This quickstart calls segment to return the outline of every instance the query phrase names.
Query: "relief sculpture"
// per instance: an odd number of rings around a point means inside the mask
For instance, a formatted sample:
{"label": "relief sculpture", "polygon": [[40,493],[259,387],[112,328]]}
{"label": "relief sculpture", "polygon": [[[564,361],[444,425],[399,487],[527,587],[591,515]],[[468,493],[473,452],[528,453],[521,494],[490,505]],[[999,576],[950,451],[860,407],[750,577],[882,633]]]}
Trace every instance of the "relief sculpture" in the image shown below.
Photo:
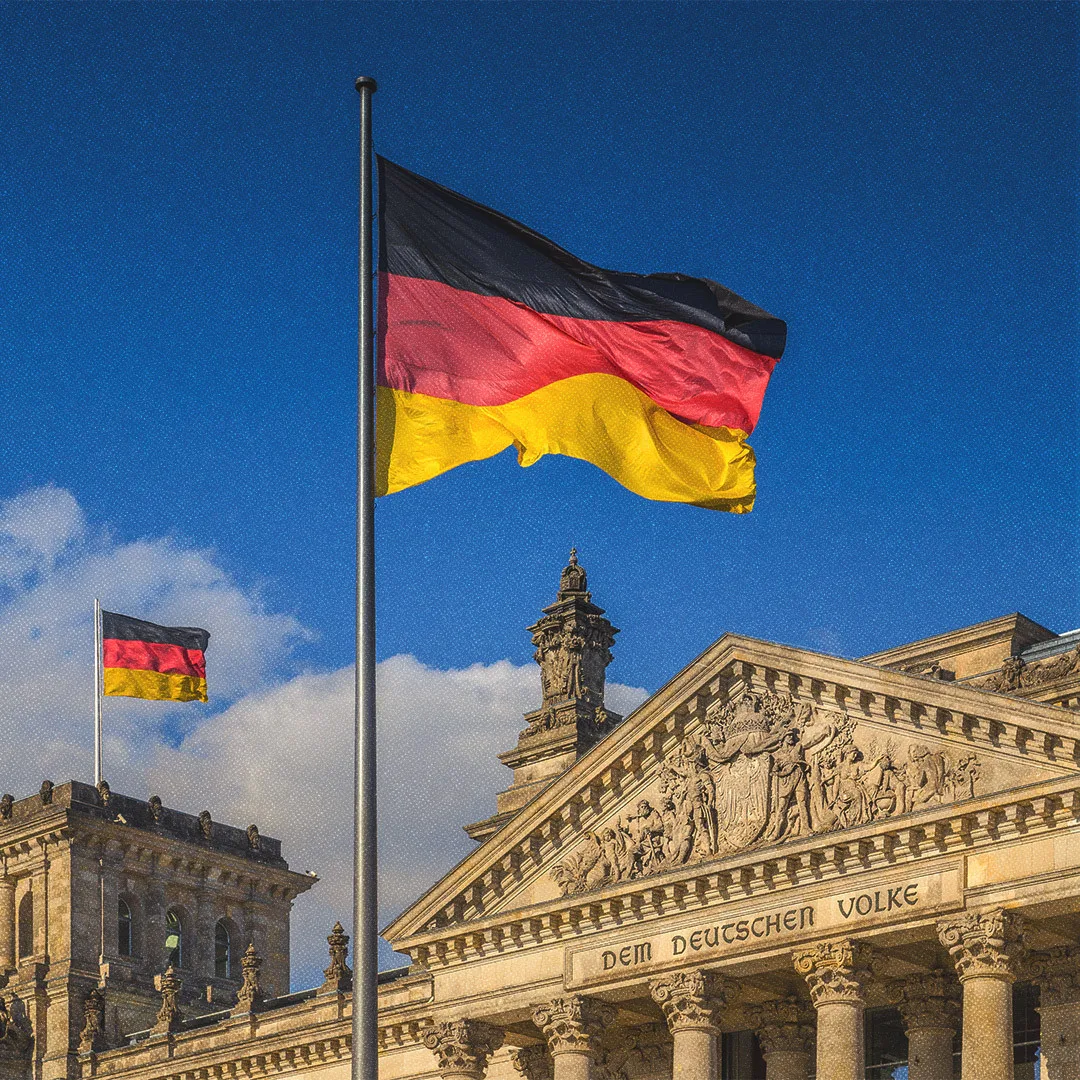
{"label": "relief sculpture", "polygon": [[664,760],[654,789],[608,826],[585,834],[584,843],[551,871],[564,894],[591,889],[709,858],[722,857],[754,846],[855,826],[940,804],[973,797],[981,768],[974,754],[954,760],[943,751],[918,742],[902,749],[893,742],[856,741],[856,722],[846,714],[820,709],[780,694],[747,692],[726,704],[709,709],[702,731],[683,740]]}

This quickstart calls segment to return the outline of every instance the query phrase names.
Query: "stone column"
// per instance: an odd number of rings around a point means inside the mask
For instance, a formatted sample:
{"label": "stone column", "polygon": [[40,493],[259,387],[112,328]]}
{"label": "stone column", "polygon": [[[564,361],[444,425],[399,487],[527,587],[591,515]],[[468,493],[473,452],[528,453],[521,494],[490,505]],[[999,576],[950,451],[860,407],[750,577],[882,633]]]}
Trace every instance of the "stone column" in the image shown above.
{"label": "stone column", "polygon": [[763,1003],[753,1014],[755,1030],[765,1059],[767,1080],[807,1080],[815,1038],[814,1018],[811,1009],[795,996]]}
{"label": "stone column", "polygon": [[653,999],[661,1007],[673,1038],[673,1080],[720,1080],[719,1015],[735,989],[731,982],[698,970],[684,970],[652,980],[649,985]]}
{"label": "stone column", "polygon": [[503,1043],[503,1034],[500,1030],[484,1023],[472,1020],[457,1020],[435,1024],[422,1033],[422,1040],[425,1046],[435,1054],[439,1071],[444,1080],[482,1080],[485,1074],[492,1055]]}
{"label": "stone column", "polygon": [[999,910],[965,915],[938,923],[940,940],[953,958],[962,988],[963,1001],[962,1024],[962,1080],[1013,1080],[1013,1035],[1012,986],[1016,976],[1016,966],[1022,951],[1022,923],[1019,917],[1007,911]]}
{"label": "stone column", "polygon": [[908,1080],[953,1080],[953,1042],[959,1018],[958,987],[950,972],[932,971],[924,975],[913,976],[902,984],[899,1008],[908,1038]]}
{"label": "stone column", "polygon": [[870,951],[865,945],[849,940],[816,944],[794,951],[795,970],[806,979],[817,1015],[816,1050],[817,1080],[865,1080],[864,1014],[866,985],[869,979]]}
{"label": "stone column", "polygon": [[4,876],[0,881],[0,975],[16,969],[15,947],[15,880]]}
{"label": "stone column", "polygon": [[1041,1080],[1072,1080],[1080,1075],[1080,949],[1061,946],[1037,957],[1034,967],[1035,978],[1040,987],[1041,1044]]}
{"label": "stone column", "polygon": [[545,1036],[553,1062],[553,1080],[589,1080],[598,1051],[598,1042],[601,1034],[614,1020],[615,1010],[602,1002],[576,995],[555,999],[534,1009],[533,1021]]}

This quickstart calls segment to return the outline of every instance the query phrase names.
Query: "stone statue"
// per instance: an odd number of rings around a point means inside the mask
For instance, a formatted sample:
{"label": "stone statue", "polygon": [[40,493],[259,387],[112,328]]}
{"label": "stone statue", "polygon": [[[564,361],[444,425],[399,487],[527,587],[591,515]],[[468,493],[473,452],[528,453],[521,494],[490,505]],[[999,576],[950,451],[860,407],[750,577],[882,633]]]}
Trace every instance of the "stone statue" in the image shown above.
{"label": "stone statue", "polygon": [[99,987],[93,987],[84,1000],[84,1022],[80,1035],[78,1050],[80,1054],[94,1053],[105,1049],[105,991]]}
{"label": "stone statue", "polygon": [[247,831],[247,838],[249,848],[254,851],[261,851],[261,837],[257,825],[253,823],[248,826]]}
{"label": "stone statue", "polygon": [[107,807],[111,798],[111,791],[109,783],[103,779],[97,783],[97,790],[102,806]]}
{"label": "stone statue", "polygon": [[902,764],[891,741],[883,747],[855,742],[856,723],[852,716],[797,702],[784,694],[744,692],[732,700],[709,708],[701,731],[681,741],[661,764],[655,784],[657,794],[639,797],[634,811],[596,831],[586,833],[582,843],[551,871],[563,893],[579,892],[673,868],[690,862],[727,855],[753,846],[862,825],[949,801],[974,797],[980,770],[978,759],[970,754],[952,764],[945,752],[921,743],[912,743]]}
{"label": "stone statue", "polygon": [[213,836],[213,821],[209,810],[202,810],[198,816],[198,828],[203,838],[207,840],[212,840]]}
{"label": "stone statue", "polygon": [[5,820],[10,820],[12,815],[12,810],[14,798],[11,794],[5,793],[0,798],[0,819]]}
{"label": "stone statue", "polygon": [[39,791],[39,797],[42,804],[47,805],[52,803],[54,785],[52,781],[48,780],[44,780]]}
{"label": "stone statue", "polygon": [[162,801],[158,795],[151,795],[148,804],[150,815],[155,824],[159,824],[163,821],[164,815],[164,810]]}

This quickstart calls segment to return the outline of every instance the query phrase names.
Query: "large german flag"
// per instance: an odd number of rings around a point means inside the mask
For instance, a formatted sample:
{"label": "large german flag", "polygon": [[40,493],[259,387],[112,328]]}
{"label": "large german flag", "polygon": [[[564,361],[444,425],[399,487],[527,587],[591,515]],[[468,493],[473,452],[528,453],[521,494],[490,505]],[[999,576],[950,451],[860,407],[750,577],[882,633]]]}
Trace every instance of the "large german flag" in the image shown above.
{"label": "large german flag", "polygon": [[162,700],[187,701],[207,701],[205,654],[209,632],[201,628],[163,626],[102,610],[104,694]]}
{"label": "large german flag", "polygon": [[377,402],[377,494],[385,494],[418,484],[465,462],[489,457],[515,444],[521,465],[529,465],[545,454],[558,453],[591,461],[632,491],[646,497],[738,512],[750,511],[755,496],[754,455],[746,440],[757,421],[768,379],[785,346],[786,324],[715,282],[673,274],[640,275],[602,270],[577,258],[520,223],[380,158],[379,348]]}

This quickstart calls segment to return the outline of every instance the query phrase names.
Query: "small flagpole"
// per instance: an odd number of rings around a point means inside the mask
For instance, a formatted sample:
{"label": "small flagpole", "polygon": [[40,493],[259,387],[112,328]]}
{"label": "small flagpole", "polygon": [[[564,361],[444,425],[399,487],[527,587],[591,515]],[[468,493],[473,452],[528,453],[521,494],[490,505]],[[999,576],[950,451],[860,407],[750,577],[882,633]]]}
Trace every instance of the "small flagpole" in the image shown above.
{"label": "small flagpole", "polygon": [[102,781],[102,750],[103,734],[102,711],[103,666],[102,618],[100,601],[95,597],[94,604],[94,642],[95,646],[94,667],[95,690],[94,695],[94,763],[95,787]]}
{"label": "small flagpole", "polygon": [[352,1059],[352,1080],[378,1080],[377,1007],[378,941],[377,878],[374,541],[374,423],[375,365],[374,361],[371,96],[377,87],[374,79],[361,76],[354,83],[360,95],[358,377],[356,667],[355,764],[354,977]]}

